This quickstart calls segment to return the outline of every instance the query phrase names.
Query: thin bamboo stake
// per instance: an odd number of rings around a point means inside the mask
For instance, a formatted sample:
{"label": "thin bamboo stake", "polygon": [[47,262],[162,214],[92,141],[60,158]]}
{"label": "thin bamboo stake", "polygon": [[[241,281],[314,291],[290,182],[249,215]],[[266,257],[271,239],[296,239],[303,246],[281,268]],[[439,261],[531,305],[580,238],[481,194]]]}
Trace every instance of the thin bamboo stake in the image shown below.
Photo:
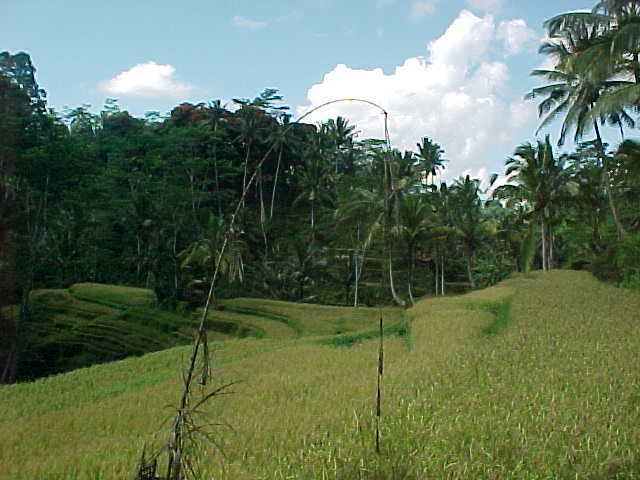
{"label": "thin bamboo stake", "polygon": [[377,454],[380,454],[380,433],[381,409],[381,383],[384,367],[383,333],[383,318],[382,313],[380,313],[379,324],[379,333],[380,337],[378,363],[377,384],[376,409],[376,421],[375,444],[375,449]]}

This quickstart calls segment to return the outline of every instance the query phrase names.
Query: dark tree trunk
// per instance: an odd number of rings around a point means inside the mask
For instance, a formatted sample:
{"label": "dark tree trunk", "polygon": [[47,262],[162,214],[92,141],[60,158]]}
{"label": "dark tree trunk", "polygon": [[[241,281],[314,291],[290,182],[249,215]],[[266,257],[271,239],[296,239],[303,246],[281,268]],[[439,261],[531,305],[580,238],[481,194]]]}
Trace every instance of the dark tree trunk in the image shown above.
{"label": "dark tree trunk", "polygon": [[601,159],[603,171],[603,181],[610,208],[619,238],[623,238],[627,236],[627,233],[622,224],[619,218],[617,207],[611,189],[611,179],[609,173],[609,168],[607,158],[604,149],[597,121],[594,121],[594,127],[596,135],[598,149]]}
{"label": "dark tree trunk", "polygon": [[473,273],[473,267],[474,253],[471,249],[467,249],[467,271],[469,282],[471,286],[472,290],[476,288],[476,284],[475,279]]}

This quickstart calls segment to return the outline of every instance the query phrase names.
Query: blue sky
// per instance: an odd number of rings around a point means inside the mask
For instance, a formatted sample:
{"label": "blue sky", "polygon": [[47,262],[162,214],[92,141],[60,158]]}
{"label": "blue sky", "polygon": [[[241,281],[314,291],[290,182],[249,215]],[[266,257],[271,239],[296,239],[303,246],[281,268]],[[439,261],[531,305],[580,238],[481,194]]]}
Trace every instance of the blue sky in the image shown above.
{"label": "blue sky", "polygon": [[[536,52],[543,34],[542,21],[560,12],[592,8],[594,1],[570,0],[542,1],[488,0],[264,0],[260,1],[230,0],[1,0],[0,51],[28,51],[36,65],[39,84],[48,91],[50,105],[58,110],[87,103],[99,110],[106,98],[118,98],[121,106],[137,116],[153,110],[165,113],[182,101],[200,102],[219,98],[227,102],[234,97],[253,97],[266,87],[278,88],[297,115],[329,99],[357,96],[380,103],[390,112],[390,131],[394,146],[411,150],[422,136],[428,136],[443,146],[450,161],[448,177],[466,173],[484,176],[499,169],[517,144],[535,139],[537,121],[534,103],[523,103],[522,95],[537,84],[528,74],[545,60]],[[359,105],[344,103],[320,111],[310,120],[317,121],[340,114],[349,117],[364,137],[380,135],[382,120],[378,113]],[[557,127],[548,132],[556,137]]]}

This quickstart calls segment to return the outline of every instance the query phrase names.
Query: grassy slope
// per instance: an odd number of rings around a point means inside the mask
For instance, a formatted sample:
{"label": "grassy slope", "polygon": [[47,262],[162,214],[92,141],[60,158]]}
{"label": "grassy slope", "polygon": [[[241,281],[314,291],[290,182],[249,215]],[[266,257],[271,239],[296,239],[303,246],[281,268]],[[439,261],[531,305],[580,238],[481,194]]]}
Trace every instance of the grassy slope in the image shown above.
{"label": "grassy slope", "polygon": [[[100,284],[81,283],[73,285],[69,290],[40,290],[32,293],[33,319],[27,330],[27,340],[23,348],[31,354],[23,364],[23,380],[71,370],[81,367],[164,349],[191,342],[193,329],[199,321],[200,311],[186,317],[155,309],[155,296],[151,290]],[[222,310],[210,311],[207,337],[213,341],[250,337],[285,340],[305,336],[351,332],[373,327],[375,322],[370,309],[358,310],[347,308],[312,305],[296,305],[284,302],[272,302],[253,299],[236,299],[225,302]],[[399,309],[384,309],[387,324],[397,323],[402,315]]]}
{"label": "grassy slope", "polygon": [[70,370],[89,364],[117,359],[164,349],[191,341],[186,331],[190,322],[179,316],[153,310],[155,301],[152,292],[148,290],[93,284],[78,284],[67,290],[40,290],[32,293],[32,319],[26,330],[27,340],[23,347],[29,354],[23,372],[33,372],[36,376]]}
{"label": "grassy slope", "polygon": [[[244,380],[235,389],[236,394],[215,400],[209,407],[213,421],[225,421],[235,428],[216,430],[228,458],[213,452],[205,459],[206,478],[505,478],[638,478],[640,467],[637,455],[640,445],[640,374],[637,367],[640,338],[640,295],[601,284],[585,273],[560,271],[509,280],[494,288],[459,297],[422,301],[407,313],[411,322],[412,348],[392,337],[385,342],[385,375],[383,391],[382,456],[372,453],[372,413],[377,355],[376,342],[364,342],[346,350],[322,346],[306,340],[236,340],[216,345],[215,381]],[[143,441],[150,441],[154,433],[167,434],[161,423],[170,412],[164,407],[177,401],[180,382],[176,364],[189,350],[184,347],[90,368],[26,384],[0,388],[0,395],[0,479],[125,478],[136,464]],[[500,309],[510,298],[511,321],[488,335]]]}

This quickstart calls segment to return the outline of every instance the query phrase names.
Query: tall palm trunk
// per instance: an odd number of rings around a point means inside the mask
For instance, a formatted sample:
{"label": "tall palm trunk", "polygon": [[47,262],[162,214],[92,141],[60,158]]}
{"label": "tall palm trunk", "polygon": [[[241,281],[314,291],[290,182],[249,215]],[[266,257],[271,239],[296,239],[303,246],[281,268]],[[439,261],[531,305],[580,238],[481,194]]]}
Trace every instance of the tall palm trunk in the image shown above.
{"label": "tall palm trunk", "polygon": [[217,148],[214,152],[214,175],[216,187],[216,191],[217,205],[218,215],[221,216],[222,214],[222,210],[220,193],[219,174],[217,158]]}
{"label": "tall palm trunk", "polygon": [[414,305],[415,303],[412,292],[413,273],[415,260],[414,259],[414,249],[413,245],[409,245],[408,270],[408,294],[411,305]]}
{"label": "tall palm trunk", "polygon": [[445,284],[444,279],[445,265],[445,261],[444,252],[441,257],[440,278],[440,292],[441,296],[445,296],[445,291],[444,286]]}
{"label": "tall palm trunk", "polygon": [[609,205],[616,227],[617,233],[619,238],[624,238],[628,235],[619,218],[617,207],[611,189],[611,179],[609,173],[609,167],[607,158],[604,149],[597,121],[594,120],[594,127],[596,135],[598,151],[601,158],[601,163],[603,170],[603,181]]}
{"label": "tall palm trunk", "polygon": [[439,257],[437,251],[434,259],[435,277],[435,295],[438,296],[440,288],[439,283],[439,277],[440,279],[439,270]]}
{"label": "tall palm trunk", "polygon": [[310,222],[312,233],[312,235],[315,231],[315,201],[313,200],[311,200],[311,205]]}
{"label": "tall palm trunk", "polygon": [[358,307],[358,299],[359,277],[359,266],[358,253],[356,250],[356,254],[354,256],[354,271],[355,275],[354,296],[354,307]]}
{"label": "tall palm trunk", "polygon": [[[216,189],[216,196],[217,204],[218,216],[222,216],[222,211],[220,194],[219,173],[218,166],[217,149],[217,145],[218,144],[214,143],[213,148],[214,172],[214,177]],[[218,128],[218,124],[217,120],[214,124],[214,134],[216,134]]]}
{"label": "tall palm trunk", "polygon": [[[357,244],[356,253],[354,257],[355,267],[355,277],[354,300],[354,307],[358,306],[359,281],[360,281],[362,270],[364,263],[365,248],[364,245],[361,251],[360,248],[360,225],[358,222],[357,227]],[[361,257],[361,260],[358,259]]]}
{"label": "tall palm trunk", "polygon": [[260,221],[265,247],[265,254],[267,253],[268,247],[268,243],[265,226],[266,222],[266,211],[264,201],[263,188],[263,184],[262,171],[260,167],[258,170],[258,185],[260,201]]}
{"label": "tall palm trunk", "polygon": [[546,234],[546,224],[544,218],[541,221],[541,230],[542,252],[542,267],[543,271],[548,271],[547,258]]}
{"label": "tall palm trunk", "polygon": [[270,219],[272,219],[274,210],[275,197],[278,178],[281,161],[283,150],[283,146],[281,145],[279,150],[277,163],[272,192],[271,202],[270,209]]}
{"label": "tall palm trunk", "polygon": [[245,202],[244,195],[243,195],[246,188],[247,179],[248,167],[251,149],[251,141],[248,141],[247,144],[246,154],[245,158],[244,167],[243,181],[242,190],[242,207],[244,207],[244,200]]}
{"label": "tall palm trunk", "polygon": [[400,306],[402,307],[406,306],[406,302],[399,297],[395,289],[393,273],[393,265],[391,251],[389,248],[388,263],[388,267],[390,287],[391,292],[393,300]]}
{"label": "tall palm trunk", "polygon": [[472,289],[476,289],[476,284],[475,279],[473,273],[473,252],[471,248],[467,248],[467,273],[469,281],[470,284]]}

